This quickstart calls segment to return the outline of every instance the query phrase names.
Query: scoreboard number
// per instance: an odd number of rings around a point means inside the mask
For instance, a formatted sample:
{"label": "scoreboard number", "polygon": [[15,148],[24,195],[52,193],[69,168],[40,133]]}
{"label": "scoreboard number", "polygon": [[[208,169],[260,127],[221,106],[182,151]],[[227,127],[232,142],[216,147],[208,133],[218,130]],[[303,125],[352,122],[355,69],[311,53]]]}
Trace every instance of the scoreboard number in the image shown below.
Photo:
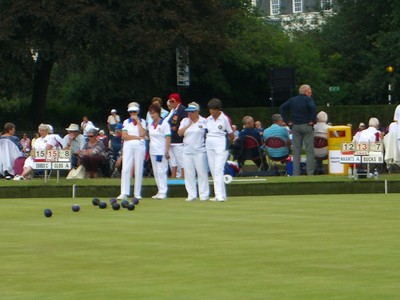
{"label": "scoreboard number", "polygon": [[35,150],[34,153],[34,158],[45,158],[46,156],[45,150]]}
{"label": "scoreboard number", "polygon": [[365,152],[369,151],[369,143],[357,143],[356,146],[356,151],[367,151]]}
{"label": "scoreboard number", "polygon": [[369,150],[373,152],[383,152],[384,146],[382,142],[374,142],[376,143],[371,143],[370,146]]}
{"label": "scoreboard number", "polygon": [[46,161],[57,161],[58,159],[58,150],[47,150]]}
{"label": "scoreboard number", "polygon": [[58,161],[70,161],[71,159],[71,150],[58,150]]}
{"label": "scoreboard number", "polygon": [[347,143],[343,143],[342,146],[342,152],[348,152],[355,151],[355,143],[351,142]]}

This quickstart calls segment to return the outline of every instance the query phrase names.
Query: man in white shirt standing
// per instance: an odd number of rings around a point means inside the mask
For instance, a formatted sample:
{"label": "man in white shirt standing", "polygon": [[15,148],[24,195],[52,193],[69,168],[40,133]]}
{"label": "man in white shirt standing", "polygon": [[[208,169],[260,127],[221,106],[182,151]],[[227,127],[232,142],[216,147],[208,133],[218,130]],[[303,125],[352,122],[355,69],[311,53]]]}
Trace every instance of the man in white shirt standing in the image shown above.
{"label": "man in white shirt standing", "polygon": [[115,130],[116,125],[119,123],[120,123],[120,117],[121,116],[117,115],[117,111],[116,109],[112,109],[110,114],[107,119],[107,126],[109,133],[109,134],[113,134]]}

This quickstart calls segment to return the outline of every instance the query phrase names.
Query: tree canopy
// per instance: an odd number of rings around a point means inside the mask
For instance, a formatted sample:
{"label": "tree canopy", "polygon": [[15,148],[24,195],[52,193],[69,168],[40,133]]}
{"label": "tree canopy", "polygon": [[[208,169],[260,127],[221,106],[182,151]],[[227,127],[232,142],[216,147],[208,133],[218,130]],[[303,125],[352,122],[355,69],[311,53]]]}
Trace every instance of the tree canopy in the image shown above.
{"label": "tree canopy", "polygon": [[[32,78],[32,90],[31,109],[37,122],[42,121],[45,117],[47,93],[54,65],[58,67],[58,79],[69,81],[73,78],[80,78],[79,83],[84,94],[74,93],[75,101],[81,101],[88,105],[113,103],[113,100],[125,101],[131,97],[142,99],[176,89],[174,79],[175,51],[178,46],[190,47],[192,57],[208,57],[201,62],[206,67],[218,66],[219,53],[230,45],[226,35],[227,27],[231,25],[235,15],[248,9],[246,2],[241,1],[185,0],[169,1],[165,0],[147,1],[30,1],[0,1],[0,59],[2,70],[14,64],[22,78]],[[13,74],[2,72],[2,86],[14,81],[6,96],[13,96],[19,89]],[[25,80],[23,85],[28,89],[29,80]],[[56,82],[61,87],[65,82]]]}
{"label": "tree canopy", "polygon": [[[400,59],[395,50],[400,42],[399,19],[400,5],[395,1],[367,1],[339,0],[340,10],[336,15],[329,19],[322,29],[316,44],[322,55],[322,62],[328,73],[327,84],[341,86],[341,96],[338,100],[339,103],[348,104],[381,104],[388,103],[388,84],[393,83],[398,76]],[[400,91],[396,89],[391,92],[396,100],[400,96]],[[386,69],[389,65],[395,68],[394,74],[389,73]]]}
{"label": "tree canopy", "polygon": [[[181,93],[185,102],[196,100],[203,106],[212,97],[220,97],[226,107],[269,106],[271,68],[296,68],[296,84],[308,83],[312,85],[315,99],[318,104],[374,104],[387,103],[389,82],[392,88],[393,102],[400,98],[400,90],[396,88],[400,59],[396,52],[400,39],[399,26],[400,4],[389,0],[372,1],[338,0],[339,11],[319,27],[304,27],[289,33],[253,8],[249,0],[176,0],[127,1],[109,0],[74,1],[57,0],[51,1],[1,0],[0,5],[0,97],[3,101],[0,105],[7,113],[23,108],[33,125],[43,121],[66,125],[85,114],[96,120],[103,120],[110,108],[125,108],[128,101],[137,100],[145,110],[152,97],[159,96],[165,99],[169,93],[177,91]],[[176,86],[176,47],[189,48],[190,87]],[[329,86],[340,86],[340,93],[330,93]],[[387,72],[387,65],[395,68],[393,73]]]}

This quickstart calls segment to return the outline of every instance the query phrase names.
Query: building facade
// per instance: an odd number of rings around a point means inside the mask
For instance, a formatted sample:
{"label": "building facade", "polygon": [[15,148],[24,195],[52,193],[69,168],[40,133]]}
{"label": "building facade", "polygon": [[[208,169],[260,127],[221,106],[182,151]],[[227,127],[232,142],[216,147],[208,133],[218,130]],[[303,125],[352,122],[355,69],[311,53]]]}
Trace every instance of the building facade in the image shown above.
{"label": "building facade", "polygon": [[334,12],[336,8],[336,4],[337,0],[257,0],[252,3],[267,15],[272,17],[275,16],[290,15],[299,14],[318,13],[325,12],[329,13]]}
{"label": "building facade", "polygon": [[283,29],[287,31],[296,30],[303,30],[307,28],[313,28],[322,24],[329,15],[331,15],[338,9],[337,0],[256,0],[255,6],[264,13],[266,17],[275,22],[280,22]]}

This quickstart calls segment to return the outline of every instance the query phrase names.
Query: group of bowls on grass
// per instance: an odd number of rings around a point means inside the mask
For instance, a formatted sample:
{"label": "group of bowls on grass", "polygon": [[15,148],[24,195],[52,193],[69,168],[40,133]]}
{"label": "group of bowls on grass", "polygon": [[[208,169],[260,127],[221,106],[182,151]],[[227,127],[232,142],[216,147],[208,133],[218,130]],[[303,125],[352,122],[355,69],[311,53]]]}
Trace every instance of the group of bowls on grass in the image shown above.
{"label": "group of bowls on grass", "polygon": [[[132,199],[132,203],[127,200],[122,200],[120,205],[116,198],[111,198],[109,201],[111,206],[113,210],[119,210],[121,207],[131,211],[135,209],[135,205],[139,205],[139,199],[135,198]],[[101,209],[103,209],[107,208],[107,202],[101,200],[97,198],[93,198],[91,203],[95,206],[97,206]],[[47,207],[44,211],[44,216],[47,217],[51,217],[53,213],[51,209]],[[77,203],[72,206],[72,211],[74,212],[78,212],[80,211],[80,207]]]}

